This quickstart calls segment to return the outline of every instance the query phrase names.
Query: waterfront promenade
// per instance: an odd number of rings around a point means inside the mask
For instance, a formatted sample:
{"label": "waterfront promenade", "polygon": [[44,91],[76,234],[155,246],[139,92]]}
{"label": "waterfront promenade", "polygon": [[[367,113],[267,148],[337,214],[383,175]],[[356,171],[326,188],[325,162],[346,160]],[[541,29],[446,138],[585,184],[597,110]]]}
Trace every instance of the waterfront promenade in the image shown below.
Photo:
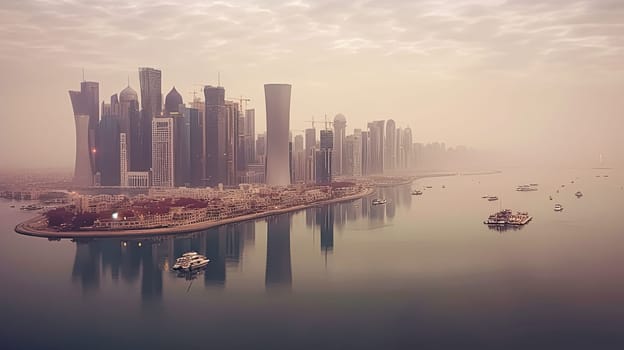
{"label": "waterfront promenade", "polygon": [[26,235],[48,238],[101,238],[137,236],[151,236],[189,233],[199,231],[223,225],[291,212],[313,207],[335,203],[351,201],[370,195],[375,192],[375,188],[371,187],[367,187],[360,192],[352,195],[315,202],[307,204],[265,211],[263,212],[243,215],[216,221],[207,221],[194,224],[171,227],[125,230],[92,230],[70,231],[58,231],[44,227],[46,219],[43,215],[38,215],[33,218],[19,224],[15,228],[15,232]]}

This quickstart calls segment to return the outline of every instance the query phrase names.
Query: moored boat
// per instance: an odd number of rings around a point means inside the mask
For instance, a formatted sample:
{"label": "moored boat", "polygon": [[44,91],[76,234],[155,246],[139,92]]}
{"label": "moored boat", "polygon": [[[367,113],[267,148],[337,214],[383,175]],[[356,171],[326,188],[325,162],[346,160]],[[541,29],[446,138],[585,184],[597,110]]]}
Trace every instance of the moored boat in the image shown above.
{"label": "moored boat", "polygon": [[555,204],[554,208],[554,212],[555,211],[559,212],[563,210],[563,206],[560,204]]}
{"label": "moored boat", "polygon": [[372,201],[372,205],[380,205],[388,203],[386,199],[375,199]]}

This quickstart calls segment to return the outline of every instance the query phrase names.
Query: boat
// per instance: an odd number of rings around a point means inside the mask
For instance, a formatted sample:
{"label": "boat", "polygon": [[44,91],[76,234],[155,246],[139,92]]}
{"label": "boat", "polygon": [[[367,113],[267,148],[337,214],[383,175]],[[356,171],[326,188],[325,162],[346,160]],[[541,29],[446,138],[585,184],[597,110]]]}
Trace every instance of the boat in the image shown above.
{"label": "boat", "polygon": [[575,194],[576,197],[579,198],[583,196],[582,192],[581,191],[577,191]]}
{"label": "boat", "polygon": [[8,207],[12,208],[15,208],[15,205],[11,205]]}
{"label": "boat", "polygon": [[571,180],[570,183],[572,183],[572,184],[576,182],[573,180]]}
{"label": "boat", "polygon": [[486,196],[482,196],[481,198],[485,199],[489,198],[489,197],[487,194]]}
{"label": "boat", "polygon": [[608,175],[604,175],[601,177],[606,177],[604,178],[608,177]]}
{"label": "boat", "polygon": [[561,204],[555,204],[554,208],[554,212],[555,211],[559,212],[563,210],[563,208]]}
{"label": "boat", "polygon": [[562,184],[561,186],[562,188],[565,187],[565,184]]}
{"label": "boat", "polygon": [[445,185],[442,185],[441,188],[444,188],[442,189],[446,188]]}
{"label": "boat", "polygon": [[484,222],[484,224],[498,226],[512,225],[513,226],[519,226],[527,224],[528,222],[532,220],[532,216],[529,215],[528,212],[517,212],[514,214],[511,209],[505,209],[489,216]]}
{"label": "boat", "polygon": [[172,268],[174,270],[190,270],[200,268],[206,266],[210,260],[205,257],[206,256],[201,255],[196,252],[189,252],[183,254],[180,258],[176,259],[176,261]]}
{"label": "boat", "polygon": [[431,189],[433,187],[431,186],[424,186],[428,189]]}
{"label": "boat", "polygon": [[422,195],[423,193],[422,191],[418,190],[414,190],[410,193],[413,195]]}
{"label": "boat", "polygon": [[549,200],[552,200],[553,199],[552,196],[549,196]]}
{"label": "boat", "polygon": [[386,204],[387,202],[387,200],[383,199],[375,199],[372,201],[372,205],[379,205]]}
{"label": "boat", "polygon": [[28,204],[30,205],[25,205],[20,208],[20,210],[32,211],[37,210],[43,209],[43,206],[38,205],[34,204]]}
{"label": "boat", "polygon": [[498,199],[498,197],[496,196],[490,196],[486,198],[489,200],[487,201],[497,201]]}
{"label": "boat", "polygon": [[540,185],[537,183],[532,183],[529,185],[534,187]]}

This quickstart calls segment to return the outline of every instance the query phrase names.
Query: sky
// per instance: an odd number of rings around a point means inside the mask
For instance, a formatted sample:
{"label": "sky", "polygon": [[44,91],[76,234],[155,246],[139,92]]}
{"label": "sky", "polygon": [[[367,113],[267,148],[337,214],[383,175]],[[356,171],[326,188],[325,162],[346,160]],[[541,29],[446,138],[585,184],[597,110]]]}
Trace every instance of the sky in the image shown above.
{"label": "sky", "polygon": [[291,128],[296,133],[309,126],[313,117],[317,122],[341,113],[346,116],[348,134],[355,128],[365,128],[368,121],[393,118],[399,127],[411,127],[415,142],[443,141],[448,145],[464,145],[481,150],[496,151],[500,156],[587,165],[596,163],[600,154],[612,164],[624,160],[624,0],[554,0],[406,1],[402,0],[306,1],[275,1],[111,0],[89,1],[63,0],[3,0],[0,4],[0,100],[4,122],[0,128],[0,168],[73,168],[75,143],[73,115],[67,90],[79,89],[83,68],[86,80],[99,81],[101,100],[121,91],[128,83],[139,92],[138,67],[152,67],[163,70],[163,97],[174,85],[187,102],[205,85],[216,85],[219,73],[228,98],[249,97],[248,107],[256,109],[256,131],[265,130],[264,83],[292,83]]}

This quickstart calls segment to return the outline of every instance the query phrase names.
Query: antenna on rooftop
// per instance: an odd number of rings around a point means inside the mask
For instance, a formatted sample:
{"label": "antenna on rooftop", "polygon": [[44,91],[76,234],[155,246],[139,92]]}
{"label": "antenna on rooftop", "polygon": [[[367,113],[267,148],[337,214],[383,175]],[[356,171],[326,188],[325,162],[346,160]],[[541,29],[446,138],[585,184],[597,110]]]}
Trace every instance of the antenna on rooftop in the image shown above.
{"label": "antenna on rooftop", "polygon": [[220,81],[220,72],[218,72],[218,85],[216,86],[220,87],[221,86]]}

